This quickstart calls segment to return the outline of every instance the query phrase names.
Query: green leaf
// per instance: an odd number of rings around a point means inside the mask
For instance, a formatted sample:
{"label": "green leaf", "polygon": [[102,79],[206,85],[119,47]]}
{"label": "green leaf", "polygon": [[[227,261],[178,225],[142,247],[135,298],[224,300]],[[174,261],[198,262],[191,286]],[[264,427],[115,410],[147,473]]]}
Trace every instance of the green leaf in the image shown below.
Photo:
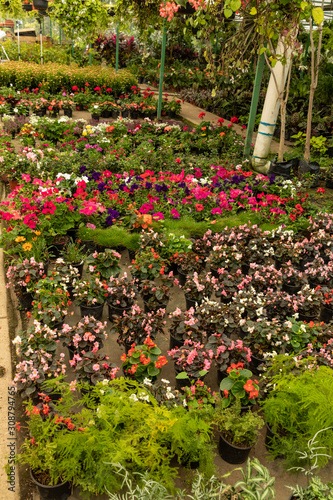
{"label": "green leaf", "polygon": [[323,22],[324,18],[324,13],[321,7],[316,7],[312,9],[312,15],[314,22],[318,25],[319,25]]}
{"label": "green leaf", "polygon": [[228,18],[232,16],[233,12],[231,9],[227,8],[224,9],[224,14],[226,18]]}
{"label": "green leaf", "polygon": [[176,379],[183,380],[183,379],[187,379],[189,378],[187,373],[185,372],[180,372],[176,377]]}
{"label": "green leaf", "polygon": [[222,391],[226,390],[225,389],[229,391],[234,384],[234,382],[233,380],[229,378],[226,378],[222,380],[220,384],[220,390]]}
{"label": "green leaf", "polygon": [[254,7],[252,7],[250,11],[250,15],[256,15],[257,13],[257,9]]}
{"label": "green leaf", "polygon": [[235,13],[241,6],[241,0],[231,0],[230,3],[230,7]]}

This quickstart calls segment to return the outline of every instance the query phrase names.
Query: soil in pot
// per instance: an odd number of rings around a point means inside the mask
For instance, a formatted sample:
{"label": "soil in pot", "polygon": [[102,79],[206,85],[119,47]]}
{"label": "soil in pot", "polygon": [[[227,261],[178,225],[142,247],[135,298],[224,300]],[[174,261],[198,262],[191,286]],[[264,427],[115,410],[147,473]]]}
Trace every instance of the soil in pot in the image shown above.
{"label": "soil in pot", "polygon": [[47,485],[47,481],[49,480],[49,475],[46,471],[38,472],[34,471],[34,472],[30,470],[30,476],[32,481],[37,487],[41,498],[49,500],[64,500],[68,498],[71,494],[71,486],[69,482],[64,482],[57,485]]}

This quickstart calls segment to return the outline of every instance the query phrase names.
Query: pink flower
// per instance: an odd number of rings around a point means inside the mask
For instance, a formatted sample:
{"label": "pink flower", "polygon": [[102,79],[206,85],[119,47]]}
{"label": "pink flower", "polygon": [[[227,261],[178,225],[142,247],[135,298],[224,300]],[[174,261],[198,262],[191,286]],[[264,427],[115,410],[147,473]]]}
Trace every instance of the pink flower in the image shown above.
{"label": "pink flower", "polygon": [[99,371],[100,369],[100,368],[99,364],[94,364],[92,367],[94,371]]}
{"label": "pink flower", "polygon": [[152,216],[153,219],[157,221],[158,220],[163,220],[164,218],[164,217],[163,213],[159,212],[155,213]]}
{"label": "pink flower", "polygon": [[180,217],[180,216],[179,212],[175,209],[171,209],[171,214],[174,219],[179,219]]}

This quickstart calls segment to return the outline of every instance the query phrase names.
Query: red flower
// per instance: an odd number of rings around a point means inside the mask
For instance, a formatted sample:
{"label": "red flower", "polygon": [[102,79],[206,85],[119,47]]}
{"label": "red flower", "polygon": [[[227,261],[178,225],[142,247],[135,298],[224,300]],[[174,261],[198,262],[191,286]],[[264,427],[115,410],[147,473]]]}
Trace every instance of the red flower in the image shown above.
{"label": "red flower", "polygon": [[230,121],[232,122],[230,123],[238,123],[238,118],[236,117],[232,117]]}
{"label": "red flower", "polygon": [[197,204],[199,203],[195,204],[195,207],[197,211],[201,211],[204,210],[204,206],[201,204]]}
{"label": "red flower", "polygon": [[203,118],[204,117],[206,113],[202,112],[198,115],[199,118]]}

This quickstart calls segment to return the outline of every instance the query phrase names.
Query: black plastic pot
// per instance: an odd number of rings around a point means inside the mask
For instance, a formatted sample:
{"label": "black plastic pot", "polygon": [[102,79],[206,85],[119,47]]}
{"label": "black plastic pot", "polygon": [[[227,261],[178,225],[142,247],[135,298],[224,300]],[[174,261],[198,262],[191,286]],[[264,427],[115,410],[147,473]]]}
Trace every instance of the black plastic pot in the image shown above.
{"label": "black plastic pot", "polygon": [[326,323],[330,323],[332,321],[333,317],[333,309],[325,306],[324,304],[321,309],[320,320]]}
{"label": "black plastic pot", "polygon": [[99,304],[91,306],[83,305],[85,304],[80,304],[81,316],[81,317],[88,316],[94,316],[96,320],[100,320],[101,319],[103,314],[104,304]]}
{"label": "black plastic pot", "polygon": [[93,114],[92,112],[92,116],[91,114],[93,120],[95,120],[99,121],[100,116],[97,114]]}
{"label": "black plastic pot", "polygon": [[79,263],[68,263],[66,264],[70,265],[78,270],[80,279],[82,279],[83,269],[85,261],[84,260]]}
{"label": "black plastic pot", "polygon": [[118,316],[122,316],[124,311],[127,311],[131,309],[131,307],[123,308],[113,306],[109,304],[108,305],[108,316],[110,321],[113,322],[113,317],[114,315]]}
{"label": "black plastic pot", "polygon": [[220,457],[228,463],[233,464],[240,464],[246,461],[253,446],[243,448],[235,446],[230,443],[220,434],[219,441],[219,446],[218,446]]}
{"label": "black plastic pot", "polygon": [[202,301],[198,301],[190,299],[185,296],[186,304],[186,310],[189,310],[192,306],[195,310],[196,308],[196,304],[200,304],[201,302]]}
{"label": "black plastic pot", "polygon": [[299,321],[306,321],[304,322],[316,321],[318,316],[317,314],[315,315],[307,315],[301,312],[299,312]]}
{"label": "black plastic pot", "polygon": [[105,118],[109,118],[110,117],[110,113],[109,110],[103,110],[101,113],[101,117]]}
{"label": "black plastic pot", "polygon": [[40,10],[42,11],[47,10],[48,6],[48,0],[33,0],[33,5],[35,9]]}
{"label": "black plastic pot", "polygon": [[148,303],[144,302],[144,312],[147,313],[155,313],[157,310],[161,308],[166,309],[168,304],[166,303],[167,304],[152,305]]}
{"label": "black plastic pot", "polygon": [[178,270],[178,276],[179,284],[182,286],[184,286],[186,281],[186,279],[188,275],[183,273],[180,269],[179,267]]}
{"label": "black plastic pot", "polygon": [[22,6],[23,10],[28,11],[32,11],[33,7],[31,4],[23,4]]}
{"label": "black plastic pot", "polygon": [[63,111],[64,111],[64,115],[70,117],[72,117],[72,114],[73,112],[71,108],[64,108]]}
{"label": "black plastic pot", "polygon": [[184,341],[182,340],[180,340],[175,337],[170,333],[170,339],[169,348],[170,350],[178,347],[179,348],[183,346],[184,345]]}
{"label": "black plastic pot", "polygon": [[126,110],[122,110],[121,114],[122,116],[122,118],[128,118],[129,114],[130,113]]}
{"label": "black plastic pot", "polygon": [[32,308],[32,303],[34,299],[33,295],[31,293],[27,292],[20,295],[19,294],[18,299],[20,307],[21,310],[30,311]]}
{"label": "black plastic pot", "polygon": [[32,481],[37,487],[41,498],[49,500],[66,500],[71,494],[71,486],[68,481],[57,485],[50,486],[44,485],[39,482],[34,475],[33,470],[32,472],[30,468],[30,476]]}
{"label": "black plastic pot", "polygon": [[41,117],[46,115],[46,109],[40,109],[35,111],[34,110],[34,114],[37,116]]}
{"label": "black plastic pot", "polygon": [[263,364],[266,364],[266,360],[262,358],[259,358],[255,356],[252,354],[251,358],[250,367],[251,371],[256,375],[260,375],[258,374],[262,373],[260,369],[259,371],[259,366]]}
{"label": "black plastic pot", "polygon": [[295,286],[288,284],[289,283],[284,283],[282,286],[282,290],[291,295],[296,294],[302,288],[301,285]]}

